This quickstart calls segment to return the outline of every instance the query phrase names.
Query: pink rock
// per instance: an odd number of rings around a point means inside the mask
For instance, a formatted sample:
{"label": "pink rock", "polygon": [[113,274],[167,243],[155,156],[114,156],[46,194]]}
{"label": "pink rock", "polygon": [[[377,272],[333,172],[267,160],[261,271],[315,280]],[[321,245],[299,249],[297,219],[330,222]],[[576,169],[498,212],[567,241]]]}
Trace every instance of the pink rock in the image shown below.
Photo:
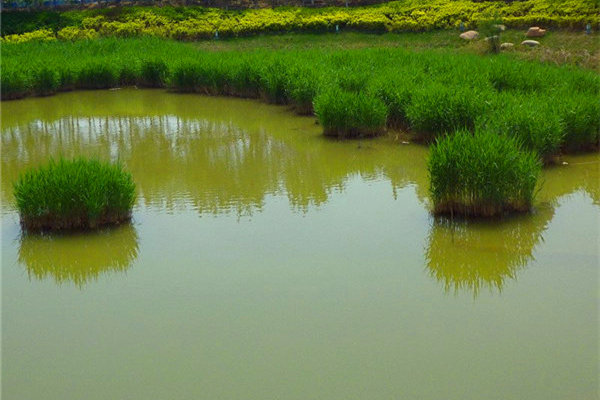
{"label": "pink rock", "polygon": [[467,40],[471,40],[476,39],[479,37],[479,33],[477,31],[471,30],[469,31],[467,31],[461,34],[460,33],[460,38]]}
{"label": "pink rock", "polygon": [[542,29],[538,27],[530,27],[527,32],[526,35],[528,37],[542,37],[545,35],[546,31],[545,29]]}

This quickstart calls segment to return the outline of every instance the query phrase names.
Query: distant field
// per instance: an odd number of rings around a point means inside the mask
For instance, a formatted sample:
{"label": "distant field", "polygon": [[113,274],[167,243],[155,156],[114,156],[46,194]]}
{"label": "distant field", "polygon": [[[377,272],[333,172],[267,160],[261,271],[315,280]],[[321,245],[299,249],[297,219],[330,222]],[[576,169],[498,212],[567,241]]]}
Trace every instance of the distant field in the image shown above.
{"label": "distant field", "polygon": [[[263,49],[268,50],[295,50],[318,49],[329,50],[396,47],[416,50],[437,49],[449,49],[466,54],[484,54],[487,50],[485,40],[469,42],[459,38],[459,33],[455,30],[439,30],[419,33],[408,32],[404,33],[374,34],[355,32],[342,32],[338,34],[308,34],[260,35],[249,37],[194,42],[193,46],[201,50],[212,51],[242,51]],[[536,38],[542,45],[534,48],[519,45],[525,38],[525,29],[509,29],[501,34],[501,42],[511,42],[517,45],[506,54],[528,60],[537,60],[558,65],[566,64],[600,70],[600,35],[596,33],[588,35],[583,32],[577,32],[561,30],[551,30],[542,38]]]}

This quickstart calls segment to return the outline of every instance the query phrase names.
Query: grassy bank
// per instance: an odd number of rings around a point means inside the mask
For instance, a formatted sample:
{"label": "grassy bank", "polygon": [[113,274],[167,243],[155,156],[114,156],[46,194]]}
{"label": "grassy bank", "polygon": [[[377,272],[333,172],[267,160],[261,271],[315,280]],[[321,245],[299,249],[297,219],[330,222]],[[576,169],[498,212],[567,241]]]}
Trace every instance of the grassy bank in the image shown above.
{"label": "grassy bank", "polygon": [[80,159],[74,160],[61,160],[57,162],[51,161],[48,165],[27,171],[20,176],[14,186],[16,203],[23,227],[29,231],[97,228],[97,226],[117,224],[130,219],[131,209],[135,200],[135,187],[131,175],[123,170],[121,166]]}
{"label": "grassy bank", "polygon": [[314,9],[287,7],[238,11],[196,7],[127,7],[59,12],[50,11],[28,12],[2,12],[2,36],[11,42],[31,38],[12,36],[37,31],[37,37],[71,39],[110,36],[128,37],[146,35],[183,40],[195,40],[215,37],[217,30],[221,37],[244,36],[272,32],[319,32],[334,31],[336,26],[344,30],[376,32],[419,32],[443,29],[456,28],[462,23],[468,28],[474,28],[491,14],[497,14],[508,27],[525,27],[533,25],[541,25],[552,28],[581,29],[589,22],[596,27],[600,24],[599,8],[597,0],[529,0],[507,3],[500,1],[477,2],[464,0],[405,0],[364,7],[342,8],[331,7]]}
{"label": "grassy bank", "polygon": [[[409,129],[422,139],[429,140],[457,129],[493,129],[514,136],[548,160],[562,150],[597,148],[599,137],[599,76],[593,72],[569,67],[560,67],[516,60],[509,56],[484,57],[431,50],[416,52],[398,48],[337,50],[326,49],[269,51],[265,50],[212,52],[196,51],[188,44],[151,38],[135,39],[105,39],[92,41],[4,44],[2,61],[2,98],[7,99],[33,95],[47,95],[62,90],[108,88],[131,85],[146,87],[169,87],[175,90],[208,94],[261,98],[270,102],[290,105],[301,113],[312,113],[315,105],[320,121],[327,131],[343,136],[380,132],[387,127],[401,127]],[[341,105],[344,101],[353,102],[360,97],[361,112]]]}

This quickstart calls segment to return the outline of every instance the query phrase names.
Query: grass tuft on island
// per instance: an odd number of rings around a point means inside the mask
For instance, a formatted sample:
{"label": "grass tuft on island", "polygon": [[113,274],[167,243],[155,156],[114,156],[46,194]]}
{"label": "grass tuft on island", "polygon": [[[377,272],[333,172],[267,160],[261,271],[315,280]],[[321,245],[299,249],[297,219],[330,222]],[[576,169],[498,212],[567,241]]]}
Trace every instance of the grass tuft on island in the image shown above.
{"label": "grass tuft on island", "polygon": [[21,174],[14,185],[14,193],[23,228],[29,231],[90,229],[105,225],[115,225],[129,220],[135,199],[135,186],[131,174],[125,171],[120,163],[114,164],[93,160],[80,159],[67,160],[62,158],[57,161],[50,160],[48,164],[28,170]]}
{"label": "grass tuft on island", "polygon": [[525,212],[530,210],[533,202],[537,182],[542,165],[537,154],[523,149],[516,138],[506,135],[499,135],[490,131],[476,131],[475,134],[462,130],[439,139],[431,147],[428,168],[430,176],[430,193],[433,203],[434,214],[491,217],[510,212]]}

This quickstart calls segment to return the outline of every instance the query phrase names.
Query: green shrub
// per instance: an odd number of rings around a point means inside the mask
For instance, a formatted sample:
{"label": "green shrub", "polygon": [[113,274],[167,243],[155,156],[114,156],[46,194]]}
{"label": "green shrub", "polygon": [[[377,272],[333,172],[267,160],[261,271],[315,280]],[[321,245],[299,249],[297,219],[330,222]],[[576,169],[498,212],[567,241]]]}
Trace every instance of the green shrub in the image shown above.
{"label": "green shrub", "polygon": [[78,76],[77,85],[79,88],[90,89],[101,89],[110,88],[118,86],[119,81],[119,77],[115,70],[114,66],[110,62],[100,63],[99,62],[85,65],[81,69]]}
{"label": "green shrub", "polygon": [[117,224],[129,219],[135,199],[135,187],[131,175],[123,170],[122,165],[105,163],[95,160],[76,159],[72,160],[61,159],[56,162],[52,160],[46,165],[29,170],[20,175],[13,187],[17,206],[23,227],[29,230],[51,230],[91,228],[107,224]]}
{"label": "green shrub", "polygon": [[73,26],[69,26],[62,29],[58,31],[56,35],[58,39],[63,40],[89,40],[97,38],[99,35],[98,31],[91,29],[81,29],[77,27]]}
{"label": "green shrub", "polygon": [[430,139],[446,132],[451,132],[458,129],[473,129],[476,120],[483,112],[486,104],[482,94],[476,91],[457,86],[447,86],[436,84],[431,84],[415,92],[406,110],[407,117],[413,130],[425,139]]}
{"label": "green shrub", "polygon": [[141,85],[148,87],[165,87],[168,74],[168,67],[164,61],[160,60],[156,60],[154,61],[147,61],[142,64],[141,71]]}
{"label": "green shrub", "polygon": [[260,76],[260,90],[262,95],[267,101],[279,104],[285,104],[287,101],[286,85],[288,81],[287,71],[287,67],[282,60],[277,60],[273,61],[267,62]]}
{"label": "green shrub", "polygon": [[454,29],[462,22],[473,29],[487,19],[489,14],[498,15],[508,27],[519,28],[536,25],[554,28],[582,29],[588,21],[595,27],[600,21],[596,0],[524,0],[516,2],[456,0],[403,0],[376,5],[347,8],[331,7],[308,9],[297,7],[285,7],[234,11],[194,6],[182,8],[168,6],[150,7],[120,7],[112,9],[103,8],[62,12],[49,11],[39,12],[3,12],[1,27],[5,41],[20,42],[35,40],[54,40],[56,31],[58,37],[65,40],[90,39],[99,35],[120,37],[153,36],[183,40],[194,40],[212,38],[218,29],[220,37],[244,36],[261,33],[298,31],[303,32],[317,32],[332,31],[337,24],[340,28],[372,32],[429,31],[439,29]]}
{"label": "green shrub", "polygon": [[10,69],[9,70],[3,69],[0,75],[0,87],[2,100],[7,100],[20,98],[26,96],[29,90],[26,77],[20,70]]}
{"label": "green shrub", "polygon": [[75,88],[77,81],[77,75],[75,71],[70,66],[66,65],[58,68],[58,76],[59,88],[57,89],[64,91],[68,90],[72,90]]}
{"label": "green shrub", "polygon": [[118,78],[120,86],[131,86],[135,85],[139,83],[141,86],[141,82],[138,82],[141,80],[140,76],[141,74],[137,65],[130,64],[126,64],[121,67],[119,74],[119,78]]}
{"label": "green shrub", "polygon": [[410,104],[415,86],[414,82],[407,79],[398,78],[393,80],[383,79],[375,84],[373,88],[371,89],[374,95],[386,104],[388,111],[388,126],[393,127],[408,127],[407,109]]}
{"label": "green shrub", "polygon": [[497,106],[494,111],[478,121],[478,127],[489,130],[501,135],[508,135],[516,138],[526,147],[536,151],[546,161],[550,161],[558,152],[563,141],[564,133],[564,126],[558,114],[552,111],[552,107],[536,98],[531,99],[527,96],[499,96],[496,102]]}
{"label": "green shrub", "polygon": [[46,96],[55,93],[60,86],[60,81],[58,73],[53,69],[46,67],[42,67],[33,74],[32,87],[35,93],[38,95]]}
{"label": "green shrub", "polygon": [[196,63],[183,62],[173,68],[173,73],[171,79],[171,86],[176,90],[180,92],[191,92],[198,91],[199,87],[202,82],[200,78],[202,71],[200,66]]}
{"label": "green shrub", "polygon": [[570,93],[565,95],[556,106],[558,114],[563,124],[564,135],[562,142],[563,149],[569,151],[577,151],[591,149],[597,149],[600,145],[600,97],[586,94],[574,94]]}
{"label": "green shrub", "polygon": [[385,130],[387,115],[387,109],[384,103],[377,98],[364,93],[347,92],[337,88],[327,90],[316,97],[314,103],[314,110],[321,125],[323,126],[325,135],[343,137],[373,136],[383,132]]}
{"label": "green shrub", "polygon": [[51,30],[47,29],[41,29],[33,31],[20,34],[8,35],[3,37],[2,41],[10,43],[22,43],[32,41],[36,41],[43,42],[52,41],[56,40],[56,38]]}
{"label": "green shrub", "polygon": [[322,77],[309,68],[299,68],[297,67],[292,69],[288,75],[288,78],[286,86],[286,97],[290,100],[293,105],[295,110],[298,114],[309,115],[313,113],[313,103],[314,99],[322,87]]}
{"label": "green shrub", "polygon": [[541,164],[536,154],[523,149],[516,138],[478,130],[474,135],[467,131],[459,131],[454,134],[438,139],[431,148],[428,163],[428,169],[430,177],[430,192],[433,203],[433,211],[437,214],[444,214],[478,216],[492,216],[512,211],[526,211],[530,209],[534,197],[537,179],[541,170]]}

